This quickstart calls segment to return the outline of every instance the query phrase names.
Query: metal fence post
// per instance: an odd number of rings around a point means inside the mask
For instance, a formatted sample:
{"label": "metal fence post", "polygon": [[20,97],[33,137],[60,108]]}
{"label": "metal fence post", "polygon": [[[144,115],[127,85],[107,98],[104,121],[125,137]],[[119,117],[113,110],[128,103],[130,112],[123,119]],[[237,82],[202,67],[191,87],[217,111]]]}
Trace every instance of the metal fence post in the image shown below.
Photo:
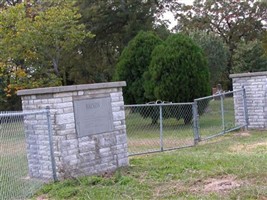
{"label": "metal fence post", "polygon": [[51,122],[50,109],[48,105],[46,108],[46,112],[48,127],[48,132],[49,142],[50,148],[51,164],[53,177],[54,181],[57,181],[58,180],[56,172],[56,169],[55,160],[53,147],[52,130]]}
{"label": "metal fence post", "polygon": [[243,99],[244,113],[245,117],[244,115],[245,119],[245,131],[249,130],[248,129],[249,121],[248,117],[247,102],[246,93],[245,88],[246,87],[242,86],[242,93]]}
{"label": "metal fence post", "polygon": [[220,96],[220,101],[221,113],[222,123],[223,133],[225,133],[225,123],[224,108],[224,103],[223,92],[222,94],[219,90]]}
{"label": "metal fence post", "polygon": [[199,129],[198,114],[198,107],[197,102],[195,99],[193,105],[192,103],[193,111],[193,120],[194,136],[194,145],[197,145],[200,140]]}
{"label": "metal fence post", "polygon": [[159,106],[160,110],[159,108],[160,114],[160,150],[163,151],[164,150],[163,143],[163,124],[162,109],[162,105]]}

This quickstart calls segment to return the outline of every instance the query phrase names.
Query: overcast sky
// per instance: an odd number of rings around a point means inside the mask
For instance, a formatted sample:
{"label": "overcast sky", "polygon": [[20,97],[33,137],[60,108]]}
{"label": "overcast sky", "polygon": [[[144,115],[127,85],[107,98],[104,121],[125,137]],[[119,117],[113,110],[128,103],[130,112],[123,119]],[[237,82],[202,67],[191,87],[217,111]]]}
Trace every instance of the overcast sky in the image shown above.
{"label": "overcast sky", "polygon": [[188,4],[192,4],[193,0],[180,0],[179,2]]}
{"label": "overcast sky", "polygon": [[[165,13],[164,18],[169,20],[171,23],[169,26],[170,29],[174,27],[175,26],[177,22],[176,22],[172,13],[170,12],[166,12],[166,15]],[[181,0],[178,2],[188,4],[192,4],[193,2],[193,0]]]}

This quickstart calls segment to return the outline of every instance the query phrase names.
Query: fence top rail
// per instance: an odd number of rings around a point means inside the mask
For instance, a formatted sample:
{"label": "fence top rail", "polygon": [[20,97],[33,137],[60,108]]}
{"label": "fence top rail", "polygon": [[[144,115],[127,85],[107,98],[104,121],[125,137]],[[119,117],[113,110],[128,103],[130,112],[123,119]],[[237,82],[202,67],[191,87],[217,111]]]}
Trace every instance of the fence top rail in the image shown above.
{"label": "fence top rail", "polygon": [[243,91],[243,89],[239,89],[237,90],[225,92],[223,92],[216,94],[208,96],[195,99],[194,101],[198,101],[211,98],[218,97],[230,94],[234,94],[234,93]]}
{"label": "fence top rail", "polygon": [[0,111],[0,117],[4,117],[17,116],[33,115],[36,114],[44,114],[48,112],[47,110],[40,110],[36,111]]}
{"label": "fence top rail", "polygon": [[193,102],[187,102],[185,103],[165,103],[151,104],[147,103],[149,104],[136,104],[128,105],[124,105],[124,107],[143,107],[147,106],[145,107],[150,106],[150,107],[161,106],[168,106],[183,105],[193,105]]}

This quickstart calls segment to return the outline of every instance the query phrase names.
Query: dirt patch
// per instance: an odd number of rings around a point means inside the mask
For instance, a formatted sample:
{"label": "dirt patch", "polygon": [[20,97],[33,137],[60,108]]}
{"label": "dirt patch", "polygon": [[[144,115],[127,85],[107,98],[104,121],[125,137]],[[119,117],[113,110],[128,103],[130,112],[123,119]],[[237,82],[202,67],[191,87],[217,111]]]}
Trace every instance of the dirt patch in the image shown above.
{"label": "dirt patch", "polygon": [[203,191],[206,192],[213,192],[222,193],[227,192],[233,189],[237,188],[241,186],[241,182],[237,181],[235,177],[234,177],[228,176],[230,177],[223,177],[219,179],[217,179],[213,178],[205,181],[204,183],[204,187]]}
{"label": "dirt patch", "polygon": [[250,149],[254,149],[260,147],[267,147],[267,142],[258,142],[260,143],[250,144],[252,145],[247,145],[247,148]]}
{"label": "dirt patch", "polygon": [[234,136],[241,137],[248,137],[252,135],[248,132],[237,132],[239,133],[235,133]]}
{"label": "dirt patch", "polygon": [[237,177],[232,176],[228,175],[230,176],[225,176],[214,178],[210,178],[206,180],[201,180],[197,181],[194,185],[196,187],[192,190],[195,192],[212,193],[224,194],[229,192],[234,189],[239,188],[243,183],[240,181],[235,178]]}
{"label": "dirt patch", "polygon": [[48,195],[41,195],[37,197],[36,200],[48,200],[48,198],[49,200]]}
{"label": "dirt patch", "polygon": [[153,199],[162,199],[172,195],[176,195],[181,192],[186,191],[187,191],[187,189],[181,182],[177,181],[169,181],[169,182],[158,184],[156,185],[154,190],[153,193]]}
{"label": "dirt patch", "polygon": [[229,149],[230,151],[235,152],[250,152],[254,150],[259,147],[266,147],[267,149],[267,142],[257,142],[259,143],[249,144],[250,145],[244,144],[238,144],[234,146],[231,146]]}
{"label": "dirt patch", "polygon": [[205,180],[199,180],[195,182],[190,186],[184,185],[182,182],[178,181],[171,181],[167,183],[161,184],[157,184],[153,192],[153,196],[157,199],[159,198],[160,199],[167,196],[174,195],[185,192],[188,193],[188,192],[196,194],[201,194],[216,193],[219,195],[224,195],[237,188],[238,188],[245,184],[234,176],[228,175],[226,176],[222,176],[214,178],[209,178]]}
{"label": "dirt patch", "polygon": [[[150,139],[128,139],[128,146],[132,148],[143,147],[150,147],[154,145],[157,148],[160,144],[160,139],[158,138],[156,139],[152,138],[148,138]],[[163,144],[165,148],[178,147],[179,147],[187,145],[193,145],[193,139],[191,138],[178,139],[172,138],[166,138],[163,140]]]}

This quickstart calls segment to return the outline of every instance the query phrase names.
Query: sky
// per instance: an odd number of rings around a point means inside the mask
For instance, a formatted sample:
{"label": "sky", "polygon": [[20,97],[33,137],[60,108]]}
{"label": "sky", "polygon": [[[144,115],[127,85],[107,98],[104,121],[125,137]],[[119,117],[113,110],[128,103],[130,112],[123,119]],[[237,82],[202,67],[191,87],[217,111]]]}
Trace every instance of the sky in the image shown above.
{"label": "sky", "polygon": [[[171,22],[169,26],[169,29],[171,29],[175,26],[177,22],[176,22],[172,13],[170,12],[166,12],[164,15],[164,19],[167,19]],[[189,5],[193,3],[193,0],[179,0],[179,3],[182,3],[189,4]]]}
{"label": "sky", "polygon": [[192,4],[193,2],[193,0],[179,0],[179,2],[188,4]]}

